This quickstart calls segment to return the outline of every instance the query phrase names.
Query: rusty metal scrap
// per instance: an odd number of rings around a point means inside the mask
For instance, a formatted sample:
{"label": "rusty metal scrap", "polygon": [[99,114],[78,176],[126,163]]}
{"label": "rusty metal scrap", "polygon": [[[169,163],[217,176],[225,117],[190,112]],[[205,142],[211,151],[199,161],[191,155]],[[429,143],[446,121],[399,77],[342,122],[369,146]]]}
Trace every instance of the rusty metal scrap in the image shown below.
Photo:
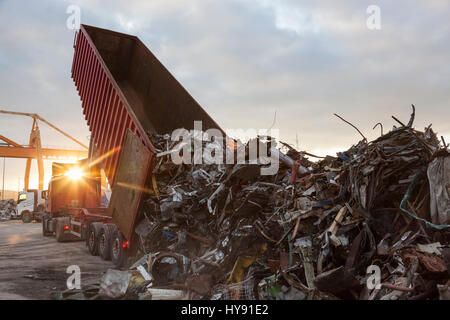
{"label": "rusty metal scrap", "polygon": [[[415,112],[415,108],[406,126],[399,120],[400,126],[370,142],[364,138],[346,151],[339,152],[336,157],[327,156],[316,162],[309,161],[307,152],[298,151],[291,147],[278,150],[282,157],[279,170],[274,176],[259,175],[260,164],[186,164],[176,165],[170,161],[170,152],[180,143],[171,140],[169,135],[150,137],[159,154],[153,174],[152,192],[146,193],[136,231],[141,245],[136,257],[150,255],[153,262],[143,262],[152,278],[140,294],[148,289],[183,290],[185,297],[193,299],[409,299],[437,299],[448,296],[450,231],[444,224],[450,208],[438,201],[445,198],[443,186],[449,186],[448,176],[443,168],[450,156],[446,146],[442,144],[430,126],[421,132],[412,128]],[[261,143],[271,150],[271,139],[261,139]],[[369,286],[374,280],[371,270],[379,270],[374,286]],[[432,193],[437,189],[441,190],[439,195]]]}

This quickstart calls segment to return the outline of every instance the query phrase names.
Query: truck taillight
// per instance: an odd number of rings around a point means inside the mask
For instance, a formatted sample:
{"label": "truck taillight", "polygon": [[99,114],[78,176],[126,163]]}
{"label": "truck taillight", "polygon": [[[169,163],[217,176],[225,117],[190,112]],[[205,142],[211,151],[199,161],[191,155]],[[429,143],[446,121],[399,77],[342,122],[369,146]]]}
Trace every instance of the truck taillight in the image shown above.
{"label": "truck taillight", "polygon": [[124,247],[122,248],[127,248],[129,244],[129,241],[125,241],[127,242],[124,242],[122,246]]}
{"label": "truck taillight", "polygon": [[70,228],[70,226],[66,225],[65,227],[64,225],[64,230],[69,230]]}

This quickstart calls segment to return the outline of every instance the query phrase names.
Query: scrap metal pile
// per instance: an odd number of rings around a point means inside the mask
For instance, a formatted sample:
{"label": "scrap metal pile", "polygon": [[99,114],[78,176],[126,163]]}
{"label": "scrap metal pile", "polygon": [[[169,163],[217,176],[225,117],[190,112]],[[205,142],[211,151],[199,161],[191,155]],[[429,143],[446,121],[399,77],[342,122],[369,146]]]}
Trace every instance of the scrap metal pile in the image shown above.
{"label": "scrap metal pile", "polygon": [[[153,192],[147,195],[141,219],[135,230],[141,241],[141,258],[127,271],[108,270],[100,284],[100,296],[115,298],[166,299],[386,299],[448,299],[450,295],[450,231],[450,155],[444,140],[440,141],[430,126],[423,131],[412,129],[414,112],[410,121],[370,142],[365,139],[335,157],[328,156],[317,162],[308,161],[306,152],[300,152],[286,145],[287,153],[280,153],[280,168],[275,175],[260,175],[263,162],[254,164],[173,164],[167,151],[173,150],[178,142],[171,141],[169,136],[152,136],[153,142],[160,155],[154,171]],[[271,138],[259,137],[257,143],[275,153]]]}
{"label": "scrap metal pile", "polygon": [[13,217],[15,216],[16,204],[16,202],[12,199],[8,199],[4,200],[0,200],[0,221],[4,221],[9,220]]}

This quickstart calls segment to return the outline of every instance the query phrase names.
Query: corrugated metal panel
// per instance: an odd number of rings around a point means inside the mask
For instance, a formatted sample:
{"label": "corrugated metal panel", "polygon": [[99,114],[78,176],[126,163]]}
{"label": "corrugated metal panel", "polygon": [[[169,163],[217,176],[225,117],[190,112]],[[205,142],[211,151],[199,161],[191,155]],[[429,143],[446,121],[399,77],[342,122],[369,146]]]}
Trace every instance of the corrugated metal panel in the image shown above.
{"label": "corrugated metal panel", "polygon": [[122,143],[126,130],[130,129],[150,151],[154,157],[155,152],[150,140],[145,131],[137,119],[115,80],[111,74],[101,56],[89,36],[83,25],[80,30],[76,35],[74,49],[75,47],[74,57],[72,67],[72,76],[82,102],[83,114],[86,120],[98,153],[102,155],[108,155],[101,160],[107,177],[111,185],[114,183],[120,147]]}

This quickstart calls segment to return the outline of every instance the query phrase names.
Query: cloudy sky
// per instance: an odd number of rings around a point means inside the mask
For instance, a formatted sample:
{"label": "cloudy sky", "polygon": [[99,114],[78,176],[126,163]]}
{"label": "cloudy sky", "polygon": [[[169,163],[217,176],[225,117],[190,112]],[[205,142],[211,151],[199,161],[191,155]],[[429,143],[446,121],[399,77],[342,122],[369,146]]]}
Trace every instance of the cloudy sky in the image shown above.
{"label": "cloudy sky", "polygon": [[[421,129],[432,123],[435,130],[450,141],[450,1],[389,0],[322,0],[309,1],[291,0],[216,0],[78,1],[44,0],[40,1],[0,0],[0,109],[37,113],[87,144],[89,132],[82,116],[81,103],[70,76],[73,53],[72,47],[74,32],[66,27],[68,5],[78,5],[81,10],[81,22],[138,36],[217,122],[223,128],[269,128],[277,114],[274,128],[280,129],[280,139],[295,145],[297,135],[301,149],[324,155],[348,148],[360,138],[355,130],[332,115],[336,112],[353,123],[371,140],[379,135],[379,130],[371,130],[375,123],[382,122],[386,132],[394,123],[390,115],[394,115],[406,122],[409,118],[411,102],[417,106],[416,128]],[[0,115],[0,133],[20,143],[27,144],[31,119]],[[6,159],[6,188],[17,190],[19,179],[23,179],[25,160]],[[77,147],[73,143],[42,125],[41,132],[44,146]],[[366,11],[369,5],[379,5],[381,16],[381,30],[370,30],[365,23],[370,15]],[[31,187],[37,187],[36,165],[32,166]],[[51,163],[46,163],[47,182]]]}

